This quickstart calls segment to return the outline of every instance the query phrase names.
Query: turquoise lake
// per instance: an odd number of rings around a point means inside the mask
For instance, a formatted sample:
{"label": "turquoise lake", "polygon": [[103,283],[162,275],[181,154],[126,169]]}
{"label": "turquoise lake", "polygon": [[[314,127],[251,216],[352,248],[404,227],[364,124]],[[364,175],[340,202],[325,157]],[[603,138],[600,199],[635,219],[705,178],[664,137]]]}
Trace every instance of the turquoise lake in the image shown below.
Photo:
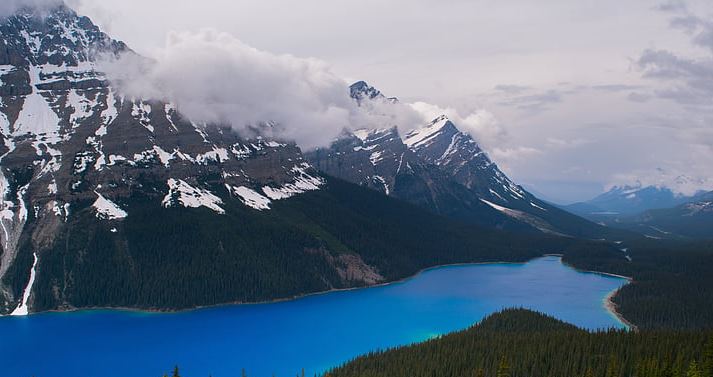
{"label": "turquoise lake", "polygon": [[548,256],[523,264],[492,264],[443,267],[426,271],[407,281],[378,287],[310,296],[297,300],[266,304],[225,306],[170,314],[157,314],[107,310],[41,314],[18,318],[0,317],[0,377],[160,377],[178,363],[184,377],[239,377],[243,368],[250,377],[294,376],[303,369],[309,377],[370,351],[421,341],[470,326],[489,314],[507,307],[522,307],[537,310],[587,329],[625,327],[604,306],[605,296],[627,283],[625,279],[577,271],[562,264],[558,257]]}

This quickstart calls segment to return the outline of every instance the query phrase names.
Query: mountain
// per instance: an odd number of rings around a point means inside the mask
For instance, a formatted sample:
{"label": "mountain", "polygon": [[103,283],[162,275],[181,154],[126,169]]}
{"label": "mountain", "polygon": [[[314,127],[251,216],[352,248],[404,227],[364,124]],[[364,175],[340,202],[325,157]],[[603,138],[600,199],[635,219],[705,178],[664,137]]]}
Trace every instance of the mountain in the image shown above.
{"label": "mountain", "polygon": [[713,191],[693,197],[690,201],[671,208],[653,209],[636,215],[620,217],[610,222],[612,226],[633,230],[654,238],[694,238],[713,239]]}
{"label": "mountain", "polygon": [[[454,123],[445,116],[440,116],[429,123],[402,136],[396,128],[347,132],[328,147],[309,152],[305,156],[320,171],[421,206],[439,214],[476,224],[495,228],[594,238],[606,238],[619,233],[573,215],[537,198],[509,179],[487,155],[470,135],[460,131]],[[367,100],[383,101],[387,98],[378,90],[361,81],[351,86],[351,95],[360,104]]]}
{"label": "mountain", "polygon": [[600,222],[603,218],[624,215],[631,215],[652,209],[673,207],[691,200],[692,197],[674,193],[671,189],[665,187],[653,186],[617,186],[589,201],[563,206],[566,210]]}
{"label": "mountain", "polygon": [[[183,118],[174,105],[120,96],[98,69],[99,56],[132,53],[126,45],[107,36],[87,18],[62,5],[45,14],[29,7],[1,22],[0,77],[3,92],[0,101],[0,128],[3,139],[0,182],[3,198],[1,215],[3,252],[0,272],[2,297],[12,302],[22,295],[27,271],[41,267],[45,250],[50,250],[79,223],[107,230],[118,247],[136,198],[151,198],[159,207],[203,208],[217,215],[224,215],[229,204],[221,196],[235,199],[256,210],[267,210],[275,202],[324,186],[324,180],[306,163],[295,145],[262,140],[243,140],[228,127],[194,124]],[[58,303],[65,302],[68,286],[77,280],[72,276],[56,276],[57,281],[47,282],[56,293]],[[50,277],[41,270],[37,281]]]}
{"label": "mountain", "polygon": [[[112,39],[90,21],[63,5],[42,12],[28,7],[0,21],[0,193],[0,314],[23,314],[39,311],[97,307],[120,307],[167,310],[235,302],[252,302],[293,297],[308,293],[374,284],[403,278],[425,268],[441,264],[500,260],[523,261],[551,249],[564,250],[572,240],[541,236],[511,234],[463,223],[316,171],[295,144],[261,138],[243,138],[227,125],[195,123],[184,117],[175,104],[122,96],[101,71],[100,57],[134,53],[124,43]],[[370,169],[371,181],[358,181],[368,187],[410,197],[416,202],[486,212],[500,223],[530,226],[514,218],[515,210],[496,210],[462,186],[408,149],[391,130],[353,136],[354,163]],[[373,91],[366,97],[381,97]]]}

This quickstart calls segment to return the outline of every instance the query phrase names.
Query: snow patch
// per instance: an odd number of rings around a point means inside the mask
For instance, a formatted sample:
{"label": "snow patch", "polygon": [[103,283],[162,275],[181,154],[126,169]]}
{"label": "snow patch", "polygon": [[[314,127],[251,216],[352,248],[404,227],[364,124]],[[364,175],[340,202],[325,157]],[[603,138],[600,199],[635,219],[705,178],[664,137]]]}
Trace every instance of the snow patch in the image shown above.
{"label": "snow patch", "polygon": [[167,182],[169,187],[169,191],[162,201],[162,205],[166,208],[173,206],[175,202],[185,207],[194,208],[205,207],[223,215],[226,211],[219,206],[224,203],[221,199],[209,191],[204,189],[194,187],[182,180],[170,178]]}
{"label": "snow patch", "polygon": [[238,196],[245,205],[258,210],[269,210],[270,206],[271,200],[264,196],[249,188],[242,186],[238,187],[226,186],[231,193]]}
{"label": "snow patch", "polygon": [[152,109],[150,105],[143,102],[138,103],[134,103],[132,109],[132,116],[137,119],[142,126],[152,133],[154,133],[154,128],[151,124],[150,116]]}
{"label": "snow patch", "polygon": [[267,197],[273,200],[283,200],[305,192],[319,190],[326,182],[320,177],[316,177],[311,175],[306,171],[311,167],[305,163],[295,167],[290,171],[294,174],[295,180],[292,182],[276,188],[268,186],[261,188]]}
{"label": "snow patch", "polygon": [[404,143],[410,148],[412,149],[420,147],[435,136],[448,124],[449,120],[446,116],[440,116],[433,121],[427,126],[423,128],[408,133],[404,139]]}
{"label": "snow patch", "polygon": [[24,290],[22,300],[20,304],[11,314],[11,316],[25,316],[29,314],[29,310],[28,305],[29,300],[36,277],[36,270],[38,263],[39,259],[37,253],[33,253],[34,259],[32,267],[30,273],[30,278],[27,285]]}
{"label": "snow patch", "polygon": [[94,192],[99,196],[92,206],[97,212],[96,217],[100,219],[111,220],[117,220],[125,218],[128,216],[127,212],[121,209],[118,205],[107,199],[97,192]]}

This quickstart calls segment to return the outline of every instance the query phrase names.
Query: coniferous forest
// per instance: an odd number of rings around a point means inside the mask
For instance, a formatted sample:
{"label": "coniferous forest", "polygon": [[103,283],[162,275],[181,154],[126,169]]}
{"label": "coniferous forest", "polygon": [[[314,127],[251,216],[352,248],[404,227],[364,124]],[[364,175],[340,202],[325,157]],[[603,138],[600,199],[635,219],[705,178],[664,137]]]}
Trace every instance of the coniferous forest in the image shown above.
{"label": "coniferous forest", "polygon": [[469,329],[419,344],[366,355],[327,373],[328,377],[385,376],[393,377],[408,376],[450,377],[454,376],[515,377],[539,377],[560,376],[579,377],[713,377],[713,331],[682,331],[660,330],[639,332],[619,330],[588,332],[539,313],[518,309],[511,309],[493,315]]}

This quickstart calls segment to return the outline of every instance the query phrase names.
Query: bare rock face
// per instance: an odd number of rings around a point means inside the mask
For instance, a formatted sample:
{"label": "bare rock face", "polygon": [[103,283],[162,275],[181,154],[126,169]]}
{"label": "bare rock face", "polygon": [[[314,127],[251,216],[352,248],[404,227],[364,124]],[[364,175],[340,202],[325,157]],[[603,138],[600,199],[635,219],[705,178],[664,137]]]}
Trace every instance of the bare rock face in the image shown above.
{"label": "bare rock face", "polygon": [[[38,257],[42,268],[43,253],[52,247],[55,237],[72,217],[79,213],[94,212],[98,220],[120,222],[132,214],[125,209],[136,195],[150,198],[166,207],[206,207],[218,214],[224,213],[223,198],[231,197],[256,210],[268,210],[273,202],[322,187],[324,181],[303,158],[298,147],[293,144],[260,139],[245,140],[227,126],[196,124],[183,117],[173,104],[124,97],[110,85],[96,63],[99,55],[131,53],[126,45],[107,36],[86,17],[81,17],[64,5],[44,14],[27,8],[0,22],[0,211],[0,244],[2,251],[0,262],[0,314],[24,306],[24,311],[32,303],[22,302],[24,293],[33,286],[17,283],[30,274],[27,254],[18,262],[18,253],[30,253]],[[9,274],[13,266],[23,273]]]}

